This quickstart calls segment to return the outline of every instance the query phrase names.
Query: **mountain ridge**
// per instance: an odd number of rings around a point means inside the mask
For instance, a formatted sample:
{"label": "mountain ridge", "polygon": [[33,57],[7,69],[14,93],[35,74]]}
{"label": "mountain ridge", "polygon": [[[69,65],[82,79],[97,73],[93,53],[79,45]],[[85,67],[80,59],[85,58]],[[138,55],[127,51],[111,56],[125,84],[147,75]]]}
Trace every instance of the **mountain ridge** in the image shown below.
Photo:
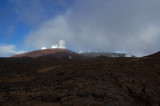
{"label": "mountain ridge", "polygon": [[51,56],[57,58],[69,57],[70,56],[75,58],[82,57],[81,55],[77,53],[67,49],[62,49],[56,48],[58,49],[52,49],[38,50],[27,52],[22,54],[18,54],[11,57],[13,58],[28,57],[33,58],[47,56]]}

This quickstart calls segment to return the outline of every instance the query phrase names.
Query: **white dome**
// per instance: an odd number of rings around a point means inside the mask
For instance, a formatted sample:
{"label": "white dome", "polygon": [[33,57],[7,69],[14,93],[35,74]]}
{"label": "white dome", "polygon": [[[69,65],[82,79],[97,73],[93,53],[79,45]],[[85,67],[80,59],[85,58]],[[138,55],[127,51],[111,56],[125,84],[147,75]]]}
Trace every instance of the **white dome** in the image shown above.
{"label": "white dome", "polygon": [[48,49],[46,47],[42,47],[41,50],[43,50]]}

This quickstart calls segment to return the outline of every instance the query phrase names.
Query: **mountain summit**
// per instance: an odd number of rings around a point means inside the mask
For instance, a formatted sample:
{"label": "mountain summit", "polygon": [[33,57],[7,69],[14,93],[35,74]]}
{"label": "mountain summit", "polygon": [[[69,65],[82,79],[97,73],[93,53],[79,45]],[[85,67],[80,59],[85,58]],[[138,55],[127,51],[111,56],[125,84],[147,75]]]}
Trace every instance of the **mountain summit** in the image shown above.
{"label": "mountain summit", "polygon": [[11,57],[17,58],[22,57],[28,57],[33,58],[45,56],[49,56],[57,58],[67,58],[65,57],[76,58],[83,57],[83,56],[77,53],[67,49],[63,49],[55,48],[57,49],[52,49],[38,50],[25,53],[21,54],[18,54]]}

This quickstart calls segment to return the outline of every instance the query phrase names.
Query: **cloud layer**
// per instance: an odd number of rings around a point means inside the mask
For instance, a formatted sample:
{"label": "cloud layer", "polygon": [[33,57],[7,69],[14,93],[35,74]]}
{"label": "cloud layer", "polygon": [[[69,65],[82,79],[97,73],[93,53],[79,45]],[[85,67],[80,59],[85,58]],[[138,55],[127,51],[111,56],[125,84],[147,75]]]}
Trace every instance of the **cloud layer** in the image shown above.
{"label": "cloud layer", "polygon": [[34,31],[29,34],[26,39],[26,45],[30,47],[35,47],[37,50],[43,46],[49,47],[54,44],[56,44],[61,39],[65,40],[68,47],[78,51],[79,50],[85,51],[89,50],[93,51],[97,51],[114,52],[112,51],[128,52],[133,54],[137,56],[141,56],[156,52],[160,50],[159,46],[160,36],[160,16],[159,12],[160,8],[160,1],[158,0],[100,0],[75,0],[73,7],[69,8],[67,12],[61,15],[59,15],[51,19],[46,21]]}
{"label": "cloud layer", "polygon": [[17,51],[15,45],[0,45],[0,57],[9,57],[16,54],[24,53],[24,51]]}

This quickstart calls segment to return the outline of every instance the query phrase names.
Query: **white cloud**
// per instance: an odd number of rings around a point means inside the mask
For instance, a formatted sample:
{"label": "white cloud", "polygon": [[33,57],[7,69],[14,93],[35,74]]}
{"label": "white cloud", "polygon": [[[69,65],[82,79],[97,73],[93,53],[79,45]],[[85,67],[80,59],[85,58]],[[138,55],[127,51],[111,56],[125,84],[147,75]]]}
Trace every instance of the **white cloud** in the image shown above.
{"label": "white cloud", "polygon": [[24,51],[16,51],[15,48],[16,48],[15,45],[0,45],[0,57],[9,57],[16,54],[24,53]]}
{"label": "white cloud", "polygon": [[[37,31],[29,33],[31,34],[29,35],[28,36],[26,42],[27,46],[31,46],[34,45],[34,47],[38,48],[42,48],[40,47],[44,46],[48,48],[50,48],[50,46],[54,44],[58,44],[58,41],[62,39],[65,39],[65,41],[71,41],[69,40],[73,39],[74,35],[70,28],[70,26],[68,26],[68,24],[65,18],[66,17],[60,16],[56,17],[55,19],[51,20],[48,21],[43,24]],[[35,40],[35,42],[32,41]]]}
{"label": "white cloud", "polygon": [[75,50],[80,50],[87,51],[88,49],[98,51],[124,51],[132,53],[133,55],[140,56],[145,55],[159,51],[160,31],[159,32],[160,26],[160,16],[159,12],[160,8],[160,0],[151,0],[153,1],[147,0],[75,0],[74,5],[64,14],[53,18],[43,23],[37,30],[32,32],[27,36],[26,41],[26,45],[34,47],[38,49],[43,46],[49,47],[53,44],[57,44],[60,39],[64,39],[69,47]]}

